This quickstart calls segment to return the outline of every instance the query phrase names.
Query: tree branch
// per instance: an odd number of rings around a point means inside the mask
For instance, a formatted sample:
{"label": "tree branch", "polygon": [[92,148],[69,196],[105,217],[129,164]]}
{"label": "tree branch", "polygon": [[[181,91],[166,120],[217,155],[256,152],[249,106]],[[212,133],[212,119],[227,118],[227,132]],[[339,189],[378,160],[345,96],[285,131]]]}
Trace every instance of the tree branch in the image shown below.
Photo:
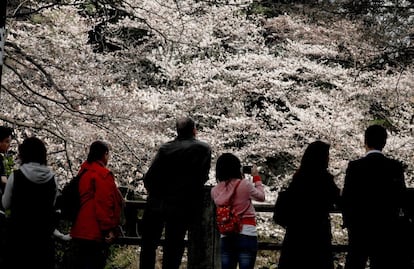
{"label": "tree branch", "polygon": [[62,140],[62,141],[66,141],[66,138],[60,135],[60,134],[53,130],[47,127],[43,124],[30,123],[17,120],[7,116],[0,114],[0,120],[11,123],[11,124],[16,125],[22,127],[30,128],[39,130],[43,130]]}

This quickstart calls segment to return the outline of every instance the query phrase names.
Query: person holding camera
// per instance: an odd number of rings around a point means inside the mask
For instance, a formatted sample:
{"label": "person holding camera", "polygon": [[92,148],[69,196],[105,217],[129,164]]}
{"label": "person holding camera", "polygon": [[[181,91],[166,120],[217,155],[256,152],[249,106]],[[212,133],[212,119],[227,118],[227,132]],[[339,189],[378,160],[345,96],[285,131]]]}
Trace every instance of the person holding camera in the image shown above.
{"label": "person holding camera", "polygon": [[217,159],[216,168],[216,176],[218,183],[211,191],[211,196],[214,202],[217,206],[228,205],[230,203],[235,213],[240,216],[241,229],[239,233],[227,234],[222,234],[220,242],[221,260],[222,269],[236,269],[238,264],[240,269],[253,269],[255,264],[257,252],[257,241],[256,214],[251,200],[263,202],[265,199],[264,187],[261,181],[256,165],[249,167],[243,167],[243,172],[251,174],[253,178],[253,182],[246,179],[244,177],[240,160],[234,155],[230,153],[224,153]]}

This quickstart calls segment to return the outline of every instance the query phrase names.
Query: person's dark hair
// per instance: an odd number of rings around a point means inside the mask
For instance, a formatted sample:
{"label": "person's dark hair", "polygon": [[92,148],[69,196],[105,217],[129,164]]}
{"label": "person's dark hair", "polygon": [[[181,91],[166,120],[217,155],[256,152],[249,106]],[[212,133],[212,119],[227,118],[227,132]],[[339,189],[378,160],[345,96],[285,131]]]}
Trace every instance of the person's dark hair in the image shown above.
{"label": "person's dark hair", "polygon": [[4,126],[0,126],[0,141],[2,141],[7,138],[11,136],[12,136],[13,130],[12,128]]}
{"label": "person's dark hair", "polygon": [[45,165],[47,164],[47,152],[45,144],[39,138],[35,137],[29,137],[24,140],[23,143],[18,146],[19,156],[22,165],[23,164],[33,162]]}
{"label": "person's dark hair", "polygon": [[387,132],[385,128],[379,125],[371,125],[366,129],[365,134],[365,141],[364,141],[366,146],[377,150],[382,150],[384,147],[386,143],[387,137]]}
{"label": "person's dark hair", "polygon": [[324,171],[328,168],[329,160],[329,153],[330,145],[322,141],[315,141],[308,145],[301,160],[299,171],[301,172],[316,171]]}
{"label": "person's dark hair", "polygon": [[219,181],[225,181],[236,178],[242,178],[241,167],[241,163],[239,159],[234,155],[230,153],[224,153],[217,159],[216,166],[216,179]]}
{"label": "person's dark hair", "polygon": [[100,160],[102,160],[103,156],[108,152],[109,152],[109,145],[103,141],[97,140],[92,143],[90,147],[87,159],[87,162],[91,163],[92,162]]}
{"label": "person's dark hair", "polygon": [[187,117],[185,118],[181,118],[177,120],[176,125],[177,134],[179,138],[188,138],[193,136],[194,135],[193,132],[194,128],[196,127],[195,122],[193,119]]}

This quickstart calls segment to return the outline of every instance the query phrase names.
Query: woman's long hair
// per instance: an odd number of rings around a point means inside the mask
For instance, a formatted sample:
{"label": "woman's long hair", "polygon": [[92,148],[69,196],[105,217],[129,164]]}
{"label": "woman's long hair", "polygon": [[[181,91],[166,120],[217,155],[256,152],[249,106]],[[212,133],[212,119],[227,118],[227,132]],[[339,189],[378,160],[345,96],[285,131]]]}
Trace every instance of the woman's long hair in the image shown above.
{"label": "woman's long hair", "polygon": [[297,173],[308,172],[322,172],[327,171],[328,166],[329,162],[329,154],[330,144],[320,141],[315,141],[308,145],[306,149],[302,158],[300,166]]}

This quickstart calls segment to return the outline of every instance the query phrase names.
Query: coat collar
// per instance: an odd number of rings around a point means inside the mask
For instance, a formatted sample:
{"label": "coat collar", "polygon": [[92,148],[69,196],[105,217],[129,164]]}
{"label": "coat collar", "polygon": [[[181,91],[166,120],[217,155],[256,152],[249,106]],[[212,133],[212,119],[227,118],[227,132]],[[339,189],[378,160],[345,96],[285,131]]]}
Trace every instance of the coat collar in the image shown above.
{"label": "coat collar", "polygon": [[365,157],[371,154],[375,154],[373,153],[378,154],[385,155],[381,152],[383,151],[377,150],[372,150],[368,151],[365,155]]}

